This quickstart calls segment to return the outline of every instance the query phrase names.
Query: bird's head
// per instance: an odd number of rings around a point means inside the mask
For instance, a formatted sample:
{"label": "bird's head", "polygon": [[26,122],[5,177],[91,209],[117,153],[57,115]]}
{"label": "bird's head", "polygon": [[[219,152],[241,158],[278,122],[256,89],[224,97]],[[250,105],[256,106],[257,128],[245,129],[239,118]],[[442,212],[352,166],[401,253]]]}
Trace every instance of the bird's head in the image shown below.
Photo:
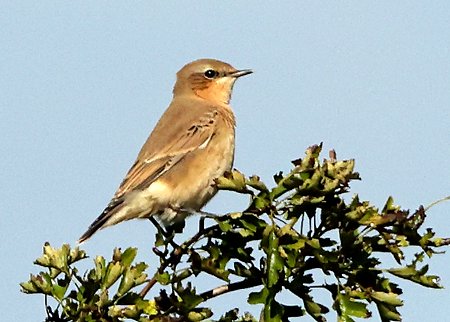
{"label": "bird's head", "polygon": [[253,73],[249,69],[241,70],[237,70],[229,64],[218,60],[210,59],[200,59],[185,65],[177,74],[177,80],[173,90],[174,96],[183,95],[194,95],[212,102],[217,103],[228,104],[230,100],[233,86],[237,78]]}

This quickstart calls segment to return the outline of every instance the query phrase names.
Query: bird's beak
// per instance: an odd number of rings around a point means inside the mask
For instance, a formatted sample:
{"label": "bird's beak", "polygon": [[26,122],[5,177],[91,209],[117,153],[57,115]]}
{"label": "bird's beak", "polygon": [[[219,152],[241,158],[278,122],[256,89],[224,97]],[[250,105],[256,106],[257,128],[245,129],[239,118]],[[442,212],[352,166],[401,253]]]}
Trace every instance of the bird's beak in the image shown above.
{"label": "bird's beak", "polygon": [[245,69],[243,70],[239,70],[229,73],[227,76],[236,78],[247,75],[253,73],[253,71],[249,69]]}

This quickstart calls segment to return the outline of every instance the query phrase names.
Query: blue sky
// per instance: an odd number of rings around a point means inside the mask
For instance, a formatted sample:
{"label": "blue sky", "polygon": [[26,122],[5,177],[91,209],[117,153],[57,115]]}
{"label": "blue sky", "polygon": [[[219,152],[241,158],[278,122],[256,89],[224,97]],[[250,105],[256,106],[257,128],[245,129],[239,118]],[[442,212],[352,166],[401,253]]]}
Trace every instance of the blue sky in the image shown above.
{"label": "blue sky", "polygon": [[[0,57],[0,174],[2,179],[0,187],[0,246],[2,257],[0,291],[4,296],[0,306],[4,319],[10,321],[41,321],[44,317],[43,298],[20,294],[18,283],[27,279],[30,272],[37,272],[31,262],[40,255],[45,240],[55,245],[74,242],[108,202],[153,126],[170,101],[176,71],[191,60],[208,57],[224,60],[239,68],[252,68],[256,73],[237,81],[232,101],[237,119],[237,143],[235,167],[248,175],[258,174],[268,182],[276,171],[289,169],[289,161],[301,156],[308,145],[324,142],[325,151],[334,147],[339,158],[354,158],[363,180],[353,185],[353,192],[381,207],[390,194],[405,208],[416,208],[450,194],[450,1],[388,1],[303,2],[297,1],[273,2],[145,2],[12,1],[3,4],[0,13],[0,40],[3,48]],[[441,276],[445,290],[431,290],[399,281],[404,288],[405,305],[401,310],[405,321],[443,321],[449,317],[450,258],[447,254],[431,258],[431,272]],[[147,261],[154,236],[154,228],[147,221],[132,221],[100,232],[83,246],[90,255],[100,254],[109,257],[114,246],[137,246],[140,250],[139,259]],[[427,224],[444,236],[450,236],[449,219],[450,203],[443,203],[430,210]],[[218,213],[243,209],[247,201],[231,193],[222,192],[205,209]],[[226,304],[240,306],[234,295],[212,302],[217,309]],[[197,228],[198,218],[190,218],[188,224],[193,230]]]}

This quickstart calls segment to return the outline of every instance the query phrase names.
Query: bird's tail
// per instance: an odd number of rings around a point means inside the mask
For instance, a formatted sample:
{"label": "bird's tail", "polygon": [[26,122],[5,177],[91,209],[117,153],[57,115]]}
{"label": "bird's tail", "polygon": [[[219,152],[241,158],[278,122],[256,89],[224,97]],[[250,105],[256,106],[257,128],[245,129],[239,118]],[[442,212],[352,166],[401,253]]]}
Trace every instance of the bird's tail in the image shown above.
{"label": "bird's tail", "polygon": [[82,243],[88,239],[96,232],[101,229],[114,224],[109,222],[112,218],[112,216],[116,213],[122,208],[123,204],[123,199],[122,198],[118,199],[113,199],[110,203],[96,220],[92,223],[84,234],[78,239],[78,244]]}

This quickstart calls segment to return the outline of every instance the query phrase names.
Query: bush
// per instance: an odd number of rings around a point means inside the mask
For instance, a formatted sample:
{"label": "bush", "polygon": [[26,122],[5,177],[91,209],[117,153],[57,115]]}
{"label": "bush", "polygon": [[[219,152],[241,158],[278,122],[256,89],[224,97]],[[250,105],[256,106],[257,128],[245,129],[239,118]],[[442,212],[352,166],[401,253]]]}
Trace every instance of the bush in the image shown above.
{"label": "bush", "polygon": [[[438,238],[430,228],[422,229],[426,216],[425,210],[421,205],[416,211],[402,210],[390,196],[381,210],[355,196],[348,201],[344,199],[352,180],[359,180],[359,174],[354,171],[354,160],[337,161],[333,150],[328,160],[319,161],[321,146],[313,146],[308,149],[304,158],[293,161],[293,170],[287,174],[279,173],[274,176],[275,185],[269,189],[257,176],[247,177],[236,170],[217,180],[218,188],[252,196],[248,208],[243,211],[220,216],[202,215],[200,231],[183,243],[177,244],[173,239],[176,229],[164,230],[155,220],[151,219],[157,229],[154,253],[160,258],[159,267],[147,273],[148,264],[134,262],[137,249],[114,250],[112,260],[108,262],[101,256],[94,257],[94,267],[83,274],[78,273],[75,263],[88,257],[79,247],[71,249],[67,244],[58,249],[45,244],[43,255],[34,263],[46,269],[20,285],[23,292],[43,294],[56,300],[56,307],[47,307],[47,321],[121,321],[128,319],[139,321],[199,321],[222,314],[218,321],[257,321],[249,314],[239,315],[238,309],[230,306],[227,312],[214,312],[204,304],[207,300],[232,291],[258,287],[257,291],[249,292],[247,301],[251,304],[262,305],[260,321],[287,321],[293,317],[310,316],[317,321],[325,321],[324,313],[335,310],[339,321],[351,321],[355,318],[370,318],[373,302],[382,321],[397,321],[401,319],[398,309],[403,303],[400,297],[402,289],[390,279],[394,276],[431,288],[440,288],[437,276],[427,274],[429,267],[421,262],[437,253],[436,248],[449,245],[450,239]],[[224,282],[200,294],[192,284],[200,274],[212,275]],[[313,298],[318,289],[329,292],[331,300],[328,304],[319,303]],[[290,292],[297,305],[283,304],[276,296],[282,292]],[[147,298],[147,294],[157,284],[161,288],[154,298]],[[394,259],[395,267],[385,267],[386,258],[385,253]],[[409,248],[415,252],[411,259],[404,254]]]}

